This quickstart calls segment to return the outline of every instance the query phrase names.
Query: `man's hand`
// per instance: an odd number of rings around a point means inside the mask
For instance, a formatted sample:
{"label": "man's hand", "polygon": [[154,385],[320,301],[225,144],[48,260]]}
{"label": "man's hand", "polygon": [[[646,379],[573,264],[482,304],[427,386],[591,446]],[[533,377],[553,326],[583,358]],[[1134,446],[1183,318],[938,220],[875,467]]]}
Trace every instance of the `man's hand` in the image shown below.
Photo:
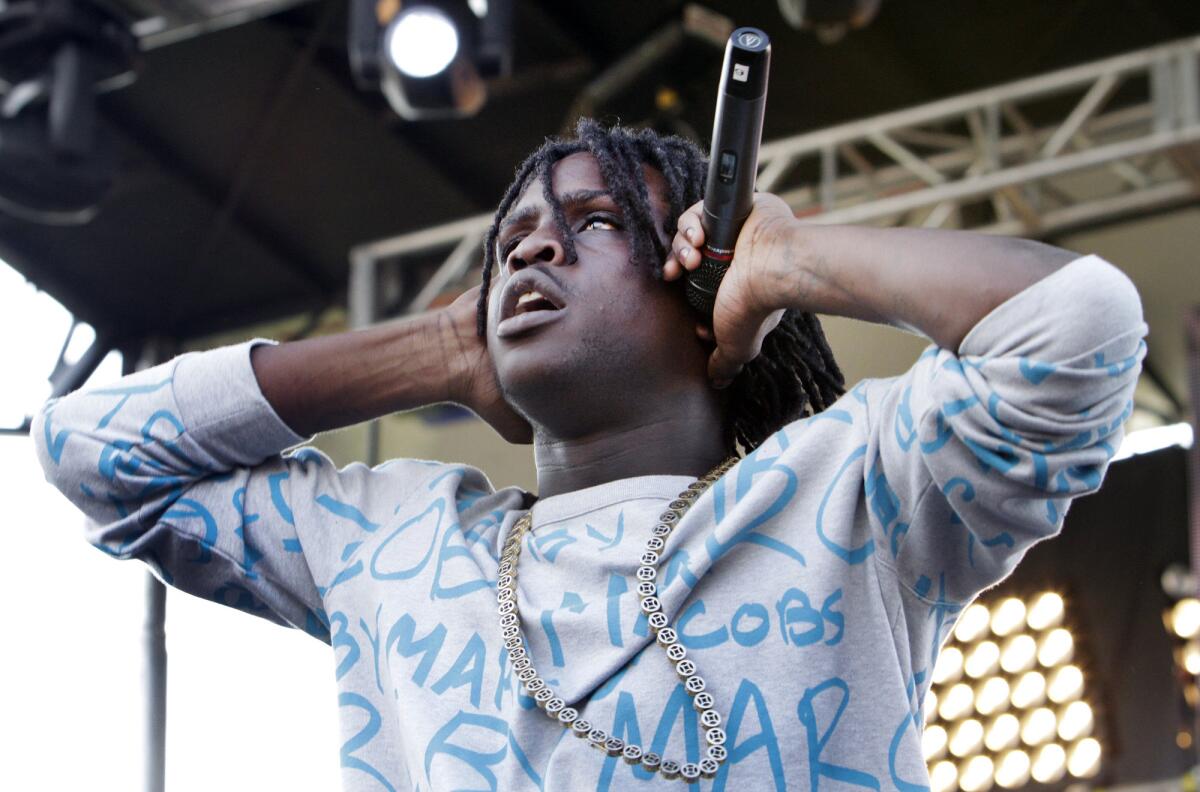
{"label": "man's hand", "polygon": [[528,422],[513,410],[504,399],[485,341],[476,334],[476,309],[480,288],[476,286],[461,295],[442,311],[439,321],[447,353],[456,357],[451,366],[456,375],[451,387],[451,399],[476,413],[510,443],[525,444],[532,442],[532,429]]}
{"label": "man's hand", "polygon": [[[698,336],[717,344],[709,362],[709,375],[716,387],[726,387],[744,365],[758,356],[764,338],[780,321],[783,311],[770,293],[779,276],[775,269],[786,258],[784,249],[795,226],[794,215],[782,199],[770,194],[757,193],[754,198],[754,206],[739,235],[731,265],[720,285],[714,304],[712,328],[701,324],[696,327]],[[703,205],[700,201],[681,214],[671,251],[664,265],[664,278],[670,282],[699,267],[705,237],[701,221]]]}
{"label": "man's hand", "polygon": [[[777,325],[783,310],[790,308],[887,324],[924,335],[942,348],[956,350],[973,326],[1004,301],[1077,257],[1074,253],[1033,241],[961,231],[801,224],[778,196],[759,193],[737,240],[733,260],[716,296],[711,336],[708,328],[697,327],[697,334],[717,343],[708,368],[715,385],[722,386],[759,353],[763,337]],[[664,279],[675,280],[700,266],[703,241],[702,204],[698,203],[681,214],[671,253],[664,264]]]}

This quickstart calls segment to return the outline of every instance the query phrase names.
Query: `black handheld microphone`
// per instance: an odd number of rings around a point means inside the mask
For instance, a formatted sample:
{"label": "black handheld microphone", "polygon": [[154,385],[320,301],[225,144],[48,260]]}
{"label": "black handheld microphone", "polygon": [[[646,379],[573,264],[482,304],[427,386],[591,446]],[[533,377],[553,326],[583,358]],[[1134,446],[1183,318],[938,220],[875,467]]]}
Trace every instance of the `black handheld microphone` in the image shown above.
{"label": "black handheld microphone", "polygon": [[751,211],[766,98],[770,58],[770,43],[766,33],[756,28],[743,26],[732,33],[726,47],[717,100],[710,160],[705,189],[702,221],[705,237],[701,266],[688,274],[686,292],[689,303],[711,323],[714,301],[719,286],[732,260],[735,242],[746,218]]}

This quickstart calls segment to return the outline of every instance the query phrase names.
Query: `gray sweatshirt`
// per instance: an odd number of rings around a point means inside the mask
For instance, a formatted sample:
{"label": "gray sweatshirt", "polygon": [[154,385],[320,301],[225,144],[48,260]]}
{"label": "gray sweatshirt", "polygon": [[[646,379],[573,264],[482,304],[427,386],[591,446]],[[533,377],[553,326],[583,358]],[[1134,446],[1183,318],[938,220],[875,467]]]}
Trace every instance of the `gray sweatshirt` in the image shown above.
{"label": "gray sweatshirt", "polygon": [[[1096,257],[1084,257],[1034,285],[985,316],[955,351],[930,347],[902,377],[861,382],[823,414],[784,426],[701,496],[668,536],[657,575],[658,598],[721,715],[729,758],[703,789],[928,788],[921,747],[922,702],[940,646],[964,605],[1008,574],[1030,545],[1057,533],[1071,498],[1096,490],[1119,442],[1145,346],[1139,299],[1127,277]],[[118,558],[139,558],[172,586],[307,632],[331,646],[340,693],[343,781],[346,790],[567,790],[677,788],[681,785],[602,752],[553,721],[522,691],[501,636],[496,598],[498,560],[506,533],[525,512],[526,492],[495,489],[477,469],[410,458],[340,469],[313,448],[282,452],[303,442],[275,414],[256,383],[246,344],[181,357],[102,388],[48,403],[32,430],[47,477],[90,517],[89,540]],[[658,517],[690,478],[664,475],[624,479],[537,501],[520,558],[517,603],[532,666],[567,703],[605,733],[680,762],[697,762],[707,746],[697,709],[640,611],[635,572]]]}

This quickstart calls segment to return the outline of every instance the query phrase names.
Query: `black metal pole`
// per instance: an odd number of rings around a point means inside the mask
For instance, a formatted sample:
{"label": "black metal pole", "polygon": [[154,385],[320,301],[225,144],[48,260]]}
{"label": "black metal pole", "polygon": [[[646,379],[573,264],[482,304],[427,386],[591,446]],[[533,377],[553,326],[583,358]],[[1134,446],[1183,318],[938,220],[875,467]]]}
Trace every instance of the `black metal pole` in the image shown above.
{"label": "black metal pole", "polygon": [[147,571],[145,590],[145,617],[143,629],[143,660],[145,703],[144,723],[145,767],[144,792],[165,792],[165,748],[167,660],[165,633],[166,587],[156,578]]}
{"label": "black metal pole", "polygon": [[[145,756],[143,787],[144,792],[165,792],[165,757],[167,658],[165,639],[166,588],[159,580],[147,571],[145,575],[145,604],[142,637],[142,676],[144,696],[143,741]],[[161,345],[149,342],[140,348],[123,349],[123,369],[126,374],[152,366],[162,359]]]}

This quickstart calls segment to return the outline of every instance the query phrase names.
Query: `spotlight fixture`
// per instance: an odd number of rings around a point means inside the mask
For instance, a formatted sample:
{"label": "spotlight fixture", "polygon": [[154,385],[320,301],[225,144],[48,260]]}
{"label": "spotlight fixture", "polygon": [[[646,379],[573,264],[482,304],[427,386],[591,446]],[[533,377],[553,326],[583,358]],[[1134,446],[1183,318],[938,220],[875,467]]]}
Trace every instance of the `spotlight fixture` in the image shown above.
{"label": "spotlight fixture", "polygon": [[985,633],[988,629],[991,617],[988,609],[984,604],[974,603],[963,612],[954,629],[954,638],[961,643],[968,643],[972,642]]}
{"label": "spotlight fixture", "polygon": [[1026,607],[1023,601],[1013,596],[1002,601],[993,613],[990,624],[991,629],[994,634],[1001,637],[1007,636],[1024,624],[1026,620]]}
{"label": "spotlight fixture", "polygon": [[407,120],[464,117],[478,112],[487,99],[486,79],[507,75],[511,69],[511,42],[512,0],[350,0],[349,49],[351,65],[358,86],[365,90],[381,90],[395,112]]}
{"label": "spotlight fixture", "polygon": [[936,685],[942,685],[951,684],[958,681],[962,674],[964,661],[962,652],[958,647],[951,646],[943,649],[939,656],[935,665],[933,680]]}
{"label": "spotlight fixture", "polygon": [[435,7],[416,6],[401,11],[390,22],[384,34],[384,51],[391,64],[403,74],[414,78],[429,78],[441,73],[452,63],[459,51],[459,40],[457,28],[445,13]]}
{"label": "spotlight fixture", "polygon": [[[922,709],[926,723],[921,746],[930,771],[931,792],[983,792],[993,788],[1012,790],[1031,784],[1054,784],[1064,778],[1090,779],[1101,771],[1102,753],[1096,714],[1085,696],[1085,676],[1076,659],[1078,649],[1060,593],[1047,591],[1027,598],[1009,597],[992,603],[976,602],[963,610],[950,639],[938,656]],[[1189,604],[1164,615],[1170,630],[1187,635],[1200,632]],[[1197,639],[1196,665],[1200,668],[1200,643]]]}
{"label": "spotlight fixture", "polygon": [[822,43],[830,44],[840,40],[849,29],[857,29],[866,26],[878,13],[882,0],[777,0],[780,13],[791,26],[798,29],[812,29]]}
{"label": "spotlight fixture", "polygon": [[1053,783],[1062,778],[1066,769],[1066,753],[1062,746],[1056,743],[1048,743],[1038,750],[1031,769],[1031,774],[1034,780],[1043,784]]}
{"label": "spotlight fixture", "polygon": [[1030,671],[1021,675],[1013,688],[1011,699],[1012,706],[1018,709],[1023,710],[1039,705],[1045,701],[1046,682],[1045,677],[1039,671]]}
{"label": "spotlight fixture", "polygon": [[1012,789],[1020,787],[1026,784],[1030,777],[1031,760],[1026,752],[1018,749],[1005,753],[1000,760],[995,773],[996,784],[1006,789]]}
{"label": "spotlight fixture", "polygon": [[986,640],[976,645],[973,651],[968,655],[964,664],[966,675],[974,679],[979,679],[992,673],[998,665],[1000,657],[1000,650],[996,643],[990,640]]}
{"label": "spotlight fixture", "polygon": [[958,770],[953,761],[943,760],[936,763],[930,770],[931,792],[950,792],[957,787],[958,779]]}
{"label": "spotlight fixture", "polygon": [[1009,749],[1017,745],[1019,739],[1020,725],[1019,719],[1010,712],[1005,712],[997,717],[990,723],[985,736],[985,745],[989,751],[996,753]]}
{"label": "spotlight fixture", "polygon": [[1090,706],[1084,701],[1076,700],[1065,708],[1058,723],[1058,735],[1061,740],[1072,742],[1081,738],[1089,736],[1094,724],[1094,717]]}
{"label": "spotlight fixture", "polygon": [[132,83],[138,61],[137,43],[127,20],[119,17],[105,4],[83,0],[26,0],[0,4],[0,81],[7,85],[0,107],[0,196],[4,211],[23,220],[56,225],[73,225],[89,222],[114,182],[117,167],[115,146],[96,112],[96,94]]}
{"label": "spotlight fixture", "polygon": [[1180,600],[1172,607],[1169,617],[1169,622],[1171,630],[1178,638],[1186,640],[1200,635],[1200,600],[1189,597]]}
{"label": "spotlight fixture", "polygon": [[977,755],[972,757],[961,767],[958,778],[959,787],[965,792],[983,792],[992,786],[994,774],[994,764],[989,756]]}
{"label": "spotlight fixture", "polygon": [[1007,707],[1010,695],[1010,685],[1004,677],[990,677],[977,689],[975,697],[975,709],[981,716],[990,716]]}

